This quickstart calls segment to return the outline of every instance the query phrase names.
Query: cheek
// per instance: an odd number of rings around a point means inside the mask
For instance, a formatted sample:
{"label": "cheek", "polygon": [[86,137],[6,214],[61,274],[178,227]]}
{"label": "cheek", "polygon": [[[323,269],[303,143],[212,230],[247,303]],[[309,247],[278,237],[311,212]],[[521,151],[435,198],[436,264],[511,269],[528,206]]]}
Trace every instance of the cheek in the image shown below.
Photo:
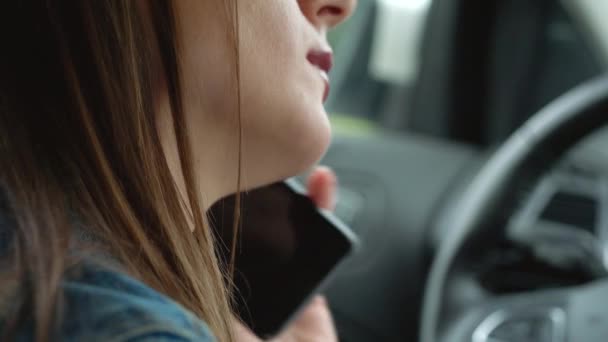
{"label": "cheek", "polygon": [[236,86],[234,79],[234,67],[236,63],[236,57],[227,40],[227,34],[228,28],[222,15],[210,15],[210,13],[220,13],[221,7],[218,2],[194,0],[181,0],[176,2],[179,16],[178,27],[179,43],[181,48],[179,60],[182,74],[185,110],[198,120],[202,120],[202,112],[216,123],[224,117],[223,113],[234,112],[234,90]]}
{"label": "cheek", "polygon": [[330,126],[322,102],[324,84],[317,70],[309,64],[306,58],[310,45],[306,39],[310,39],[311,33],[307,22],[296,3],[281,2],[285,5],[264,12],[264,18],[252,18],[244,21],[247,29],[241,32],[241,71],[242,111],[248,152],[256,164],[262,158],[272,159],[267,161],[273,165],[281,165],[289,175],[297,173],[309,167],[320,158],[328,146],[330,138]]}

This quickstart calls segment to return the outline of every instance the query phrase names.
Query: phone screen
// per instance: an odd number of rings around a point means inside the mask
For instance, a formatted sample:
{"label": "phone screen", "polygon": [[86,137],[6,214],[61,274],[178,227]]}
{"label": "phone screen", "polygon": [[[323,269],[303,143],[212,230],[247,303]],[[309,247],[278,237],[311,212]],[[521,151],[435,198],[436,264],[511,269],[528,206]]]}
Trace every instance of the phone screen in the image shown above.
{"label": "phone screen", "polygon": [[[237,240],[234,281],[236,293],[237,312],[242,320],[260,337],[269,337],[277,334],[285,324],[289,321],[314,293],[318,291],[341,260],[350,253],[356,240],[351,231],[331,215],[318,210],[310,199],[302,193],[297,184],[292,181],[288,181],[268,186],[241,194],[241,228]],[[224,245],[219,247],[220,259],[229,260],[233,231],[235,196],[229,196],[211,207],[209,214],[216,233]]]}

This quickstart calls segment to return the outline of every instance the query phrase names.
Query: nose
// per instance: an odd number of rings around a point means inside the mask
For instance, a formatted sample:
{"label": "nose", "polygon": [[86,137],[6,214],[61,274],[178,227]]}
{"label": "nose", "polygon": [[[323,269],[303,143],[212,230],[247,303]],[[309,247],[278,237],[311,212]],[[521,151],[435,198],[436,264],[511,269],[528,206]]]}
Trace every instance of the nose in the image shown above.
{"label": "nose", "polygon": [[345,20],[352,14],[356,7],[357,0],[299,0],[301,10],[311,23],[319,30],[330,28],[332,28],[341,23]]}

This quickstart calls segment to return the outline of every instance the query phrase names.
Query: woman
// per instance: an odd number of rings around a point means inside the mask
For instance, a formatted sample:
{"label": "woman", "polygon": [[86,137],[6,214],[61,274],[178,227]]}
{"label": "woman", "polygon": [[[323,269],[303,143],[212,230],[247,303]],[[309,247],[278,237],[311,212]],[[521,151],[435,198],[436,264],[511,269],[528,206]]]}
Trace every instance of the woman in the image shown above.
{"label": "woman", "polygon": [[[324,152],[330,139],[329,125],[322,103],[328,91],[326,74],[332,63],[325,33],[352,13],[355,0],[106,0],[102,1],[28,0],[0,4],[0,182],[1,190],[0,241],[0,331],[2,339],[41,340],[220,341],[257,340],[246,328],[236,322],[230,309],[227,268],[217,262],[210,230],[204,212],[222,196],[292,176],[312,166]],[[320,298],[278,340],[321,340],[334,338],[327,309]],[[328,206],[332,196],[333,175],[325,169],[314,174],[309,190],[319,205]]]}

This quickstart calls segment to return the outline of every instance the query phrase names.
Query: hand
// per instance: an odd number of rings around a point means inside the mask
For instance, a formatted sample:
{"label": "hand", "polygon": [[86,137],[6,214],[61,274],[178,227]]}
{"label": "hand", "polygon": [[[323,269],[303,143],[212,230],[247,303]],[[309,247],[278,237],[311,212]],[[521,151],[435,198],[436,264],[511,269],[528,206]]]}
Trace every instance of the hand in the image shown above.
{"label": "hand", "polygon": [[[278,336],[270,340],[273,342],[337,342],[337,336],[329,308],[325,299],[321,296],[317,296],[311,302],[289,326]],[[307,187],[309,196],[316,204],[320,208],[330,210],[334,210],[336,201],[337,179],[334,173],[331,169],[324,167],[317,167],[309,177]],[[252,333],[249,329],[239,322],[235,322],[235,333],[238,342],[260,342],[261,340]]]}

